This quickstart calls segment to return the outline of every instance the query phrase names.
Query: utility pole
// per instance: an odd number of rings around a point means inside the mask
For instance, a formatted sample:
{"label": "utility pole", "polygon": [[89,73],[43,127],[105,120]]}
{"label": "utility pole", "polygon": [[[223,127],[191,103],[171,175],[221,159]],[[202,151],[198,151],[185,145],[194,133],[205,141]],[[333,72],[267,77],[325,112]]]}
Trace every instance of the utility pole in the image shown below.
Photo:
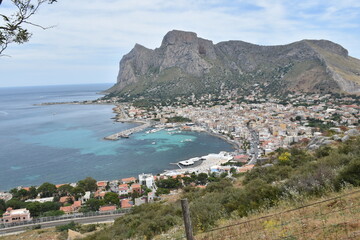
{"label": "utility pole", "polygon": [[188,199],[182,199],[181,202],[182,209],[184,221],[185,226],[186,236],[187,240],[194,240],[193,233],[193,232],[190,215],[189,207],[188,203]]}

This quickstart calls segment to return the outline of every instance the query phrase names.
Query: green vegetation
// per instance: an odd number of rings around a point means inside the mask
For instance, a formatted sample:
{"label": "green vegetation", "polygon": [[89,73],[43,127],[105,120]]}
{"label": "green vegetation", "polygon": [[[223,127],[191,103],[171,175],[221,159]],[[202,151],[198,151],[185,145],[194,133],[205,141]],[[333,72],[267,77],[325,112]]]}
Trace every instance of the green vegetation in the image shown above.
{"label": "green vegetation", "polygon": [[[256,212],[275,206],[282,201],[301,201],[305,199],[322,196],[340,190],[349,185],[360,186],[360,148],[360,137],[350,140],[337,146],[322,148],[314,152],[309,152],[296,146],[288,150],[280,149],[275,154],[271,155],[267,163],[273,164],[265,167],[259,166],[251,171],[241,175],[239,179],[234,181],[228,178],[200,175],[191,174],[190,177],[183,178],[184,185],[178,185],[179,179],[173,179],[169,181],[161,180],[162,189],[169,189],[173,187],[183,187],[183,193],[181,197],[189,199],[193,225],[196,232],[202,232],[214,228],[220,219],[239,218],[244,217]],[[118,219],[113,226],[92,236],[87,239],[126,239],[131,238],[150,239],[156,234],[167,231],[174,226],[182,223],[179,207],[179,202],[169,202],[167,203],[153,203],[134,208],[131,213]],[[209,183],[205,189],[196,188],[186,184],[194,181],[205,181]],[[208,181],[215,178],[213,182]]]}
{"label": "green vegetation", "polygon": [[81,180],[79,181],[77,186],[85,190],[86,191],[91,191],[93,192],[97,190],[97,187],[96,180],[90,177],[88,177],[83,180]]}

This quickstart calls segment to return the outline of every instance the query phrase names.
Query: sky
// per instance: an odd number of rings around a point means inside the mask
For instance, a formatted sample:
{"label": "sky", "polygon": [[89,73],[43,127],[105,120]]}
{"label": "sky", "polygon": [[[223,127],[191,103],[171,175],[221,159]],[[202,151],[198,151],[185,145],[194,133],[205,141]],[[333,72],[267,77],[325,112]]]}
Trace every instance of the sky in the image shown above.
{"label": "sky", "polygon": [[[348,50],[351,56],[360,58],[360,1],[355,0],[212,0],[79,0],[74,1],[60,0],[53,5],[44,4],[31,21],[44,26],[55,26],[51,29],[45,30],[31,26],[27,27],[32,31],[33,35],[29,42],[22,45],[10,44],[0,59],[0,87],[100,83],[115,83],[119,69],[119,62],[123,55],[129,52],[136,43],[152,49],[159,47],[164,35],[173,29],[196,32],[199,37],[211,40],[215,43],[230,40],[240,40],[261,45],[281,45],[304,39],[326,39],[340,44]],[[0,10],[0,14],[10,14],[15,11],[10,0],[3,0]]]}

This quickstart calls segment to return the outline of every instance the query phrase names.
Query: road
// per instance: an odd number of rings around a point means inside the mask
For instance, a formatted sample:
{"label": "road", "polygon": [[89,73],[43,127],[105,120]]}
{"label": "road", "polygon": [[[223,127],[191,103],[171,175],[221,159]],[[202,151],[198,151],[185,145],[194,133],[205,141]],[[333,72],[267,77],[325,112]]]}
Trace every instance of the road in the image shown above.
{"label": "road", "polygon": [[75,218],[59,220],[50,222],[46,222],[31,224],[25,225],[6,228],[0,229],[0,236],[11,233],[15,233],[25,231],[32,228],[34,226],[41,225],[41,228],[48,228],[67,224],[73,221],[77,223],[84,224],[96,223],[103,222],[111,222],[115,220],[117,218],[125,214],[126,213],[117,213],[119,214],[105,215],[95,216],[79,218]]}
{"label": "road", "polygon": [[257,162],[258,155],[259,151],[258,147],[259,143],[259,137],[257,132],[249,126],[248,127],[248,128],[251,134],[252,139],[251,140],[251,145],[252,155],[253,153],[252,159],[247,163],[250,164],[256,164]]}

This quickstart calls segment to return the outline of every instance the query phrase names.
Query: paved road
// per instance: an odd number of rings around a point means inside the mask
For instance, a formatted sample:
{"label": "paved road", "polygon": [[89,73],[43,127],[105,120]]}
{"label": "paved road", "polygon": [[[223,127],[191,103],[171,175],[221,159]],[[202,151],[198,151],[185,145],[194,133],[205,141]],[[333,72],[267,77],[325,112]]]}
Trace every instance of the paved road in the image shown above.
{"label": "paved road", "polygon": [[247,163],[249,164],[256,164],[257,162],[258,155],[259,151],[258,147],[259,143],[259,137],[257,132],[250,127],[248,127],[249,130],[251,134],[252,138],[251,143],[251,147],[253,151],[253,155],[252,159]]}
{"label": "paved road", "polygon": [[37,225],[41,225],[42,228],[48,228],[57,226],[67,224],[73,221],[77,223],[86,224],[92,223],[107,222],[113,221],[117,218],[125,214],[126,213],[118,213],[120,214],[105,215],[86,217],[80,218],[66,219],[49,222],[38,223],[20,226],[11,227],[2,229],[0,229],[0,236],[4,235],[5,234],[14,233],[18,232],[25,231],[32,228],[32,227]]}

